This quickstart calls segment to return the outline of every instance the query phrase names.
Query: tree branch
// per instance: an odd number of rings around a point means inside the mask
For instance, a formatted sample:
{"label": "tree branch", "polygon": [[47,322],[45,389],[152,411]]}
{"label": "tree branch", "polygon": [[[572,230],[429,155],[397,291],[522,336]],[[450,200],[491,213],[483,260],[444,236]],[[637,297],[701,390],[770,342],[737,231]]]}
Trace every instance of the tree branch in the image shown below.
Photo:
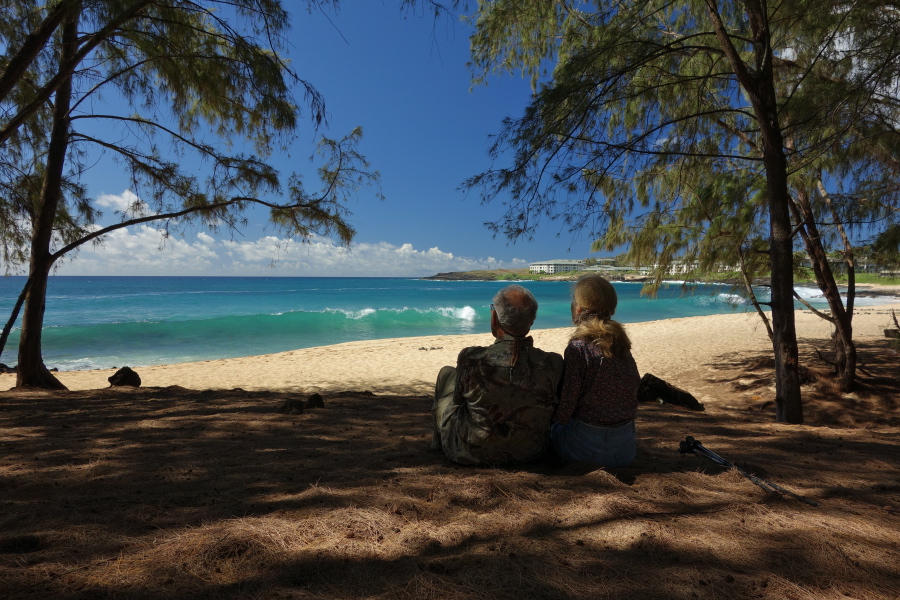
{"label": "tree branch", "polygon": [[23,43],[15,54],[9,58],[6,68],[0,76],[0,102],[4,101],[22,78],[28,68],[38,56],[62,21],[69,9],[80,0],[60,0],[56,5],[52,7],[39,26],[26,37]]}
{"label": "tree branch", "polygon": [[[138,14],[153,2],[151,0],[137,0],[118,15],[97,32],[90,36],[87,41],[71,59],[61,66],[58,72],[36,92],[34,100],[23,108],[0,129],[0,145],[4,144],[20,126],[32,116],[42,106],[46,103],[65,81],[69,79],[78,65],[98,46],[117,30],[123,24]],[[64,0],[59,4],[74,5],[76,1]]]}
{"label": "tree branch", "polygon": [[832,315],[828,315],[820,311],[815,308],[804,299],[794,290],[793,293],[794,297],[802,304],[812,312],[818,316],[834,324],[835,320]]}
{"label": "tree branch", "polygon": [[51,255],[51,263],[56,261],[62,256],[90,241],[98,238],[108,233],[131,226],[153,221],[167,221],[193,213],[212,212],[240,203],[254,203],[275,210],[291,211],[306,208],[313,208],[323,199],[317,199],[310,202],[285,205],[273,203],[250,197],[235,197],[225,201],[198,207],[192,207],[178,211],[141,217],[127,220],[92,232],[58,250]]}

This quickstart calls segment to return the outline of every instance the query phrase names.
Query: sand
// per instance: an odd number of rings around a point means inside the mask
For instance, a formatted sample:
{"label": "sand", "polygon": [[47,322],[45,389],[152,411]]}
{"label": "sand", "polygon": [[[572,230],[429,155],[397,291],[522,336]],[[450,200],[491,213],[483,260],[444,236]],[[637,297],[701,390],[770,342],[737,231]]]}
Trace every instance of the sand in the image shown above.
{"label": "sand", "polygon": [[[413,337],[355,342],[242,358],[146,367],[131,366],[140,374],[144,386],[163,387],[176,385],[192,389],[241,389],[312,393],[327,393],[350,390],[387,394],[419,395],[431,393],[436,375],[443,365],[455,364],[457,353],[466,346],[491,344],[491,334]],[[755,312],[664,320],[626,325],[633,344],[633,354],[642,373],[650,373],[676,384],[694,384],[701,373],[718,367],[717,361],[742,353],[771,353],[771,346],[761,321]],[[900,304],[858,308],[854,318],[854,335],[857,340],[883,339],[884,329],[892,326],[890,309],[900,312]],[[830,334],[830,324],[808,311],[797,311],[798,340],[805,349],[828,350],[828,344],[820,341]],[[58,377],[71,390],[97,389],[109,386],[107,379],[115,370],[59,372]],[[563,352],[571,332],[570,327],[532,331],[536,346],[548,351]],[[15,375],[0,375],[0,390],[15,386]]]}
{"label": "sand", "polygon": [[[798,315],[801,359],[816,377],[803,386],[805,425],[775,423],[771,347],[755,315],[723,315],[629,325],[639,367],[692,391],[706,406],[704,413],[644,402],[637,413],[638,457],[629,468],[612,470],[548,460],[504,468],[459,467],[430,449],[430,391],[436,371],[466,345],[489,343],[490,335],[415,338],[354,343],[234,360],[139,368],[144,388],[110,388],[105,380],[112,371],[60,373],[72,391],[0,390],[0,600],[188,599],[573,600],[582,598],[824,600],[898,600],[900,592],[900,355],[882,330],[890,325],[889,307],[863,308],[854,320],[861,368],[857,391],[838,393],[814,349],[828,350],[830,328],[807,312]],[[737,472],[677,449],[687,434],[746,470],[816,502],[818,507],[758,487]],[[534,332],[539,347],[562,351],[569,329]],[[314,391],[322,392],[325,406],[290,415],[278,410],[286,403],[301,403]],[[0,389],[13,385],[12,375],[3,375]]]}

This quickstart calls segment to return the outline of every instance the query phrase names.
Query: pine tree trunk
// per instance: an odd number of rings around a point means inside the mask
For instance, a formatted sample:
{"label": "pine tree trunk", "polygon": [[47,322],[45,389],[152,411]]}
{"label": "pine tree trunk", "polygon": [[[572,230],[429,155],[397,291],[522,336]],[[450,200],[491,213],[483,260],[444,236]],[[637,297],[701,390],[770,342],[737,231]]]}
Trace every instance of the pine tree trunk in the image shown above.
{"label": "pine tree trunk", "polygon": [[[48,150],[44,183],[34,211],[31,246],[30,275],[31,284],[26,297],[19,348],[19,359],[17,373],[17,387],[28,386],[56,389],[67,389],[47,368],[42,361],[42,331],[48,278],[54,259],[50,249],[54,223],[62,193],[62,181],[69,140],[69,112],[72,94],[72,80],[68,77],[59,88],[54,99],[53,122]],[[80,6],[76,4],[68,13],[64,19],[59,64],[66,65],[77,50],[77,29]]]}
{"label": "pine tree trunk", "polygon": [[42,359],[42,330],[49,270],[52,264],[45,260],[43,265],[32,258],[32,269],[39,269],[32,272],[32,283],[26,297],[24,310],[19,348],[16,386],[21,387],[26,386],[53,389],[67,389],[45,366]]}
{"label": "pine tree trunk", "polygon": [[764,160],[766,175],[770,235],[771,297],[773,344],[776,372],[776,421],[794,424],[803,424],[803,412],[799,372],[799,355],[795,323],[795,311],[793,295],[793,240],[789,206],[790,200],[787,182],[787,166],[782,135],[778,126],[774,89],[769,85],[763,85],[758,99],[763,109],[759,120],[762,130]]}
{"label": "pine tree trunk", "polygon": [[852,245],[842,222],[822,182],[820,173],[819,180],[819,188],[825,202],[829,208],[843,242],[848,278],[846,310],[844,319],[842,323],[846,335],[835,339],[835,346],[836,354],[842,356],[844,368],[837,373],[841,384],[841,390],[847,392],[852,391],[856,384],[857,356],[855,345],[852,338],[852,319],[854,312],[856,287],[855,276],[855,259]]}
{"label": "pine tree trunk", "polygon": [[738,256],[740,265],[740,269],[746,292],[750,300],[766,329],[770,341],[773,341],[773,333],[770,321],[768,317],[763,310],[760,302],[754,291],[752,282],[747,272],[743,249],[739,247]]}
{"label": "pine tree trunk", "polygon": [[794,424],[803,424],[803,413],[799,373],[799,356],[796,333],[793,297],[793,248],[787,202],[786,169],[781,171],[782,177],[780,183],[778,176],[773,177],[767,172],[770,219],[771,301],[773,339],[776,373],[776,421]]}
{"label": "pine tree trunk", "polygon": [[749,68],[744,58],[733,45],[728,31],[721,17],[719,4],[714,0],[706,0],[709,17],[722,50],[731,63],[740,85],[750,100],[759,128],[765,170],[769,219],[771,282],[772,337],[775,360],[776,390],[776,421],[801,425],[803,416],[799,374],[799,357],[796,334],[793,295],[793,244],[787,181],[787,162],[784,150],[784,140],[779,123],[769,19],[766,3],[754,1],[742,3],[752,32],[753,68]]}
{"label": "pine tree trunk", "polygon": [[27,293],[30,288],[31,280],[28,279],[13,308],[9,318],[0,335],[0,358],[5,349],[8,338],[14,326],[26,298]]}
{"label": "pine tree trunk", "polygon": [[855,345],[852,338],[852,300],[855,293],[855,276],[852,261],[848,265],[848,272],[850,279],[850,289],[848,295],[848,303],[845,308],[834,273],[829,262],[813,212],[808,191],[804,189],[798,189],[795,212],[796,216],[803,224],[801,231],[818,285],[830,307],[832,322],[835,328],[833,335],[835,355],[834,373],[838,380],[841,392],[851,392],[855,386],[857,357]]}
{"label": "pine tree trunk", "polygon": [[839,382],[839,388],[841,392],[849,392],[854,390],[856,386],[856,378],[857,356],[855,345],[852,340],[846,341],[843,337],[838,335],[836,330],[834,341],[836,360],[836,375]]}

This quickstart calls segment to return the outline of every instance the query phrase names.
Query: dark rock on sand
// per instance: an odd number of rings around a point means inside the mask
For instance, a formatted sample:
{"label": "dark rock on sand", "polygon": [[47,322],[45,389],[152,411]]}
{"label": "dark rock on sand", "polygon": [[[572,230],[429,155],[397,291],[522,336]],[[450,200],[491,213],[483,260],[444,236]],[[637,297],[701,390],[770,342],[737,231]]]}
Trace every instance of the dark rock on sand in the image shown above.
{"label": "dark rock on sand", "polygon": [[112,386],[120,386],[141,387],[141,378],[136,372],[129,367],[126,366],[121,368],[108,378],[108,380]]}

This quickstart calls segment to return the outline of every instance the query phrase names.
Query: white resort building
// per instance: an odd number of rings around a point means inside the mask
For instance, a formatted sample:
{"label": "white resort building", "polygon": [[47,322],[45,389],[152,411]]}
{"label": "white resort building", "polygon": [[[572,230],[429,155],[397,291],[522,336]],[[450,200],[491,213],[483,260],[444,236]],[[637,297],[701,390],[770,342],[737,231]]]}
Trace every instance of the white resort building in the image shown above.
{"label": "white resort building", "polygon": [[532,274],[540,273],[551,274],[573,271],[580,271],[585,269],[585,264],[583,260],[564,259],[554,260],[531,263],[529,269]]}

